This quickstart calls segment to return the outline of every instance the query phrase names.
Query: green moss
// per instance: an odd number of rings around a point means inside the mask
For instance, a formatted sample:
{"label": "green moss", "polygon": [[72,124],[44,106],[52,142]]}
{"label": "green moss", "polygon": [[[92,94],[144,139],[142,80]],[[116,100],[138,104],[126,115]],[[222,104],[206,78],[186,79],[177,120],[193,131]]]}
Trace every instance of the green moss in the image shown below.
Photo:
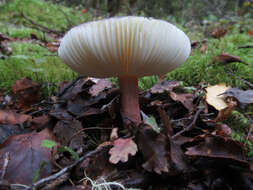
{"label": "green moss", "polygon": [[[253,83],[253,63],[253,48],[243,48],[239,49],[238,47],[244,45],[253,45],[252,37],[246,34],[234,33],[236,34],[228,34],[223,38],[219,40],[215,39],[208,39],[208,47],[205,53],[203,53],[198,49],[193,49],[191,55],[187,60],[184,65],[173,71],[167,74],[166,77],[169,81],[173,79],[185,82],[187,86],[188,85],[195,85],[200,82],[204,81],[211,84],[224,83],[232,86],[241,87],[247,87],[244,83],[228,74],[227,75],[227,70],[231,71],[236,75],[249,81]],[[245,62],[250,65],[246,66],[240,63],[232,63],[225,65],[222,63],[212,63],[212,58],[218,55],[223,51],[232,55],[238,56]]]}
{"label": "green moss", "polygon": [[72,8],[69,8],[40,0],[14,0],[9,2],[4,5],[0,6],[0,21],[5,22],[12,23],[18,25],[26,25],[33,26],[22,16],[22,12],[26,17],[33,20],[36,23],[47,27],[52,29],[61,31],[64,29],[68,28],[70,24],[75,25],[91,20],[92,17],[87,13],[83,14],[80,10],[76,10]]}
{"label": "green moss", "polygon": [[10,44],[13,50],[13,55],[9,56],[8,60],[0,60],[0,70],[4,72],[0,72],[0,88],[9,89],[11,85],[14,81],[19,79],[23,77],[29,77],[38,82],[43,83],[42,89],[44,89],[44,95],[52,93],[56,88],[59,82],[65,80],[71,80],[78,75],[75,73],[64,64],[60,60],[57,56],[51,55],[52,53],[47,50],[47,49],[36,44],[16,42]]}

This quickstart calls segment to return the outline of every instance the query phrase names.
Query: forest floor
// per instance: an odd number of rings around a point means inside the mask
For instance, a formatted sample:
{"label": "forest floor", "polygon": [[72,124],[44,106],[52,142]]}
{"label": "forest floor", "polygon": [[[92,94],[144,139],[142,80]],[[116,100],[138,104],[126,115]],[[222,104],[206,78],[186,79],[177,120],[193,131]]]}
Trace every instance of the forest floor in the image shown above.
{"label": "forest floor", "polygon": [[124,126],[120,110],[120,95],[116,79],[96,79],[88,77],[81,77],[62,63],[57,54],[60,41],[66,31],[78,24],[98,19],[84,9],[78,8],[71,8],[36,0],[15,0],[0,6],[0,167],[0,189],[93,189],[137,188],[142,189],[192,189],[202,190],[206,189],[243,190],[253,189],[253,39],[253,18],[245,16],[209,21],[204,24],[187,24],[183,27],[178,25],[191,39],[192,51],[185,64],[164,76],[143,77],[139,80],[141,109],[143,122],[139,125]]}

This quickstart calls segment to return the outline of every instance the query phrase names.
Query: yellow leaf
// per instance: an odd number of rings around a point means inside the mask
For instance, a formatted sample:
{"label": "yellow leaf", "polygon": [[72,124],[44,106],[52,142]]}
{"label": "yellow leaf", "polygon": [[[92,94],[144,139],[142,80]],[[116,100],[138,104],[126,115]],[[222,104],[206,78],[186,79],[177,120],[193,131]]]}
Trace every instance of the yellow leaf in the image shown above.
{"label": "yellow leaf", "polygon": [[210,86],[205,89],[206,91],[206,101],[209,105],[213,106],[216,110],[222,110],[228,107],[227,103],[224,100],[224,96],[220,94],[222,94],[227,90],[231,88],[230,86],[226,86],[225,84],[217,84],[219,85]]}

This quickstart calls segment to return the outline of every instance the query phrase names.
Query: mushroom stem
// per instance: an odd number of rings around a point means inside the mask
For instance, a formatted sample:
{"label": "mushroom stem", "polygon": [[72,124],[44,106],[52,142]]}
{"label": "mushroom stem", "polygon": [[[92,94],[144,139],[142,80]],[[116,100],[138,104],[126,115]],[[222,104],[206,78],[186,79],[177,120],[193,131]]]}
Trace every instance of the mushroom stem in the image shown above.
{"label": "mushroom stem", "polygon": [[137,126],[140,122],[141,124],[140,109],[139,105],[138,86],[138,77],[134,76],[121,76],[118,78],[119,82],[120,89],[121,95],[121,99],[122,113],[124,118],[123,119],[124,123],[126,120],[126,124],[130,123],[128,122],[134,122]]}

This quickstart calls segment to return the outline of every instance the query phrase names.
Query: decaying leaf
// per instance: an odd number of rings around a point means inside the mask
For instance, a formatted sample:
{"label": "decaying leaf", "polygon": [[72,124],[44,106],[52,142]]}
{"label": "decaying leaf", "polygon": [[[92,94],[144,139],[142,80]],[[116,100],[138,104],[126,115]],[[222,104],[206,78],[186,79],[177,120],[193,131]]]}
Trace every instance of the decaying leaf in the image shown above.
{"label": "decaying leaf", "polygon": [[239,56],[234,56],[224,52],[223,50],[222,53],[219,55],[214,57],[212,61],[212,63],[219,62],[225,64],[236,62],[242,63],[243,64],[248,65],[248,64],[241,60]]}
{"label": "decaying leaf", "polygon": [[185,108],[187,108],[190,112],[194,110],[193,99],[194,101],[194,95],[189,93],[185,94],[178,94],[174,92],[170,92],[170,97],[175,101],[179,101],[183,104]]}
{"label": "decaying leaf", "polygon": [[17,113],[13,111],[1,110],[0,111],[0,123],[5,124],[10,124],[14,125],[19,124],[23,124],[30,119],[31,119],[31,116],[24,114]]}
{"label": "decaying leaf", "polygon": [[183,149],[181,148],[181,144],[182,145],[187,142],[191,140],[191,138],[182,136],[181,135],[175,138],[170,140],[170,152],[169,157],[170,155],[170,160],[173,164],[172,165],[175,172],[181,172],[188,169],[189,166],[187,164],[184,153]]}
{"label": "decaying leaf", "polygon": [[54,128],[53,132],[57,140],[57,141],[61,143],[61,145],[67,146],[73,150],[77,151],[82,148],[83,148],[84,144],[83,140],[86,135],[82,129],[83,129],[82,124],[77,120],[76,121],[75,119],[66,121],[62,120],[58,121]]}
{"label": "decaying leaf", "polygon": [[253,31],[248,31],[247,34],[253,37]]}
{"label": "decaying leaf", "polygon": [[98,94],[106,89],[112,88],[112,84],[113,85],[111,81],[108,79],[99,79],[96,84],[93,85],[89,90],[89,94],[93,95],[91,96],[95,96],[100,95]]}
{"label": "decaying leaf", "polygon": [[168,161],[168,151],[169,153],[168,144],[168,140],[165,135],[156,133],[150,126],[146,125],[144,125],[142,129],[139,131],[138,140],[138,146],[140,150],[140,151],[143,155],[144,161],[145,161],[142,165],[142,167],[146,170],[150,172],[155,172],[158,174],[162,174],[162,172],[167,172],[169,171],[168,166],[169,168]]}
{"label": "decaying leaf", "polygon": [[205,89],[206,91],[206,102],[210,105],[214,107],[215,109],[219,111],[224,109],[228,107],[227,103],[224,100],[224,96],[222,94],[227,90],[231,88],[232,87],[227,86],[224,84],[217,84],[219,85],[210,86]]}
{"label": "decaying leaf", "polygon": [[40,84],[37,83],[33,81],[29,78],[22,78],[22,79],[15,81],[15,82],[11,87],[12,91],[16,98],[18,103],[18,108],[27,108],[36,103],[40,100],[40,93],[39,95]]}
{"label": "decaying leaf", "polygon": [[[38,133],[32,133],[13,136],[9,137],[5,142],[0,145],[0,166],[2,166],[5,153],[9,152],[10,156],[10,160],[8,164],[7,170],[5,175],[5,179],[12,183],[26,184],[29,185],[33,183],[33,179],[36,172],[38,172],[38,179],[48,176],[51,172],[51,166],[50,162],[51,158],[51,150],[47,148],[42,148],[41,144],[44,139],[54,140],[54,137],[48,129],[46,129]],[[42,163],[46,163],[42,169],[41,167]],[[0,169],[0,176],[2,171]]]}
{"label": "decaying leaf", "polygon": [[238,89],[239,88],[232,88],[227,90],[222,94],[225,95],[227,97],[232,97],[236,99],[240,104],[245,104],[243,105],[252,104],[253,102],[253,90],[246,90],[246,91]]}
{"label": "decaying leaf", "polygon": [[53,41],[55,42],[48,42],[46,45],[46,46],[49,50],[49,51],[53,52],[57,52],[58,50],[59,44],[61,44],[57,41]]}
{"label": "decaying leaf", "polygon": [[24,133],[23,129],[18,125],[4,125],[0,124],[0,144],[10,136]]}
{"label": "decaying leaf", "polygon": [[211,34],[212,37],[214,38],[218,38],[219,39],[225,36],[227,32],[227,29],[223,28],[216,28]]}
{"label": "decaying leaf", "polygon": [[203,45],[202,43],[201,49],[201,53],[205,53],[208,47],[208,46],[205,42]]}
{"label": "decaying leaf", "polygon": [[231,111],[233,111],[236,106],[238,105],[237,102],[236,100],[235,102],[235,100],[231,98],[227,98],[226,101],[227,107],[225,109],[219,110],[219,112],[215,120],[216,122],[223,121],[230,115]]}
{"label": "decaying leaf", "polygon": [[226,160],[227,162],[234,163],[239,163],[239,164],[244,166],[248,166],[248,164],[246,160],[246,152],[245,148],[242,143],[237,142],[229,138],[218,136],[206,135],[206,136],[199,137],[202,141],[196,145],[188,148],[185,154],[189,156],[210,158]]}
{"label": "decaying leaf", "polygon": [[111,155],[109,161],[114,164],[116,164],[120,161],[123,162],[127,162],[128,160],[129,154],[133,156],[135,155],[138,149],[137,150],[137,146],[135,143],[132,139],[133,138],[128,138],[124,139],[120,138],[113,142],[113,148],[110,149],[109,154]]}
{"label": "decaying leaf", "polygon": [[164,80],[162,81],[161,81],[154,85],[150,90],[151,93],[156,94],[167,92],[169,92],[174,88],[179,86],[179,82],[177,81],[170,81]]}

